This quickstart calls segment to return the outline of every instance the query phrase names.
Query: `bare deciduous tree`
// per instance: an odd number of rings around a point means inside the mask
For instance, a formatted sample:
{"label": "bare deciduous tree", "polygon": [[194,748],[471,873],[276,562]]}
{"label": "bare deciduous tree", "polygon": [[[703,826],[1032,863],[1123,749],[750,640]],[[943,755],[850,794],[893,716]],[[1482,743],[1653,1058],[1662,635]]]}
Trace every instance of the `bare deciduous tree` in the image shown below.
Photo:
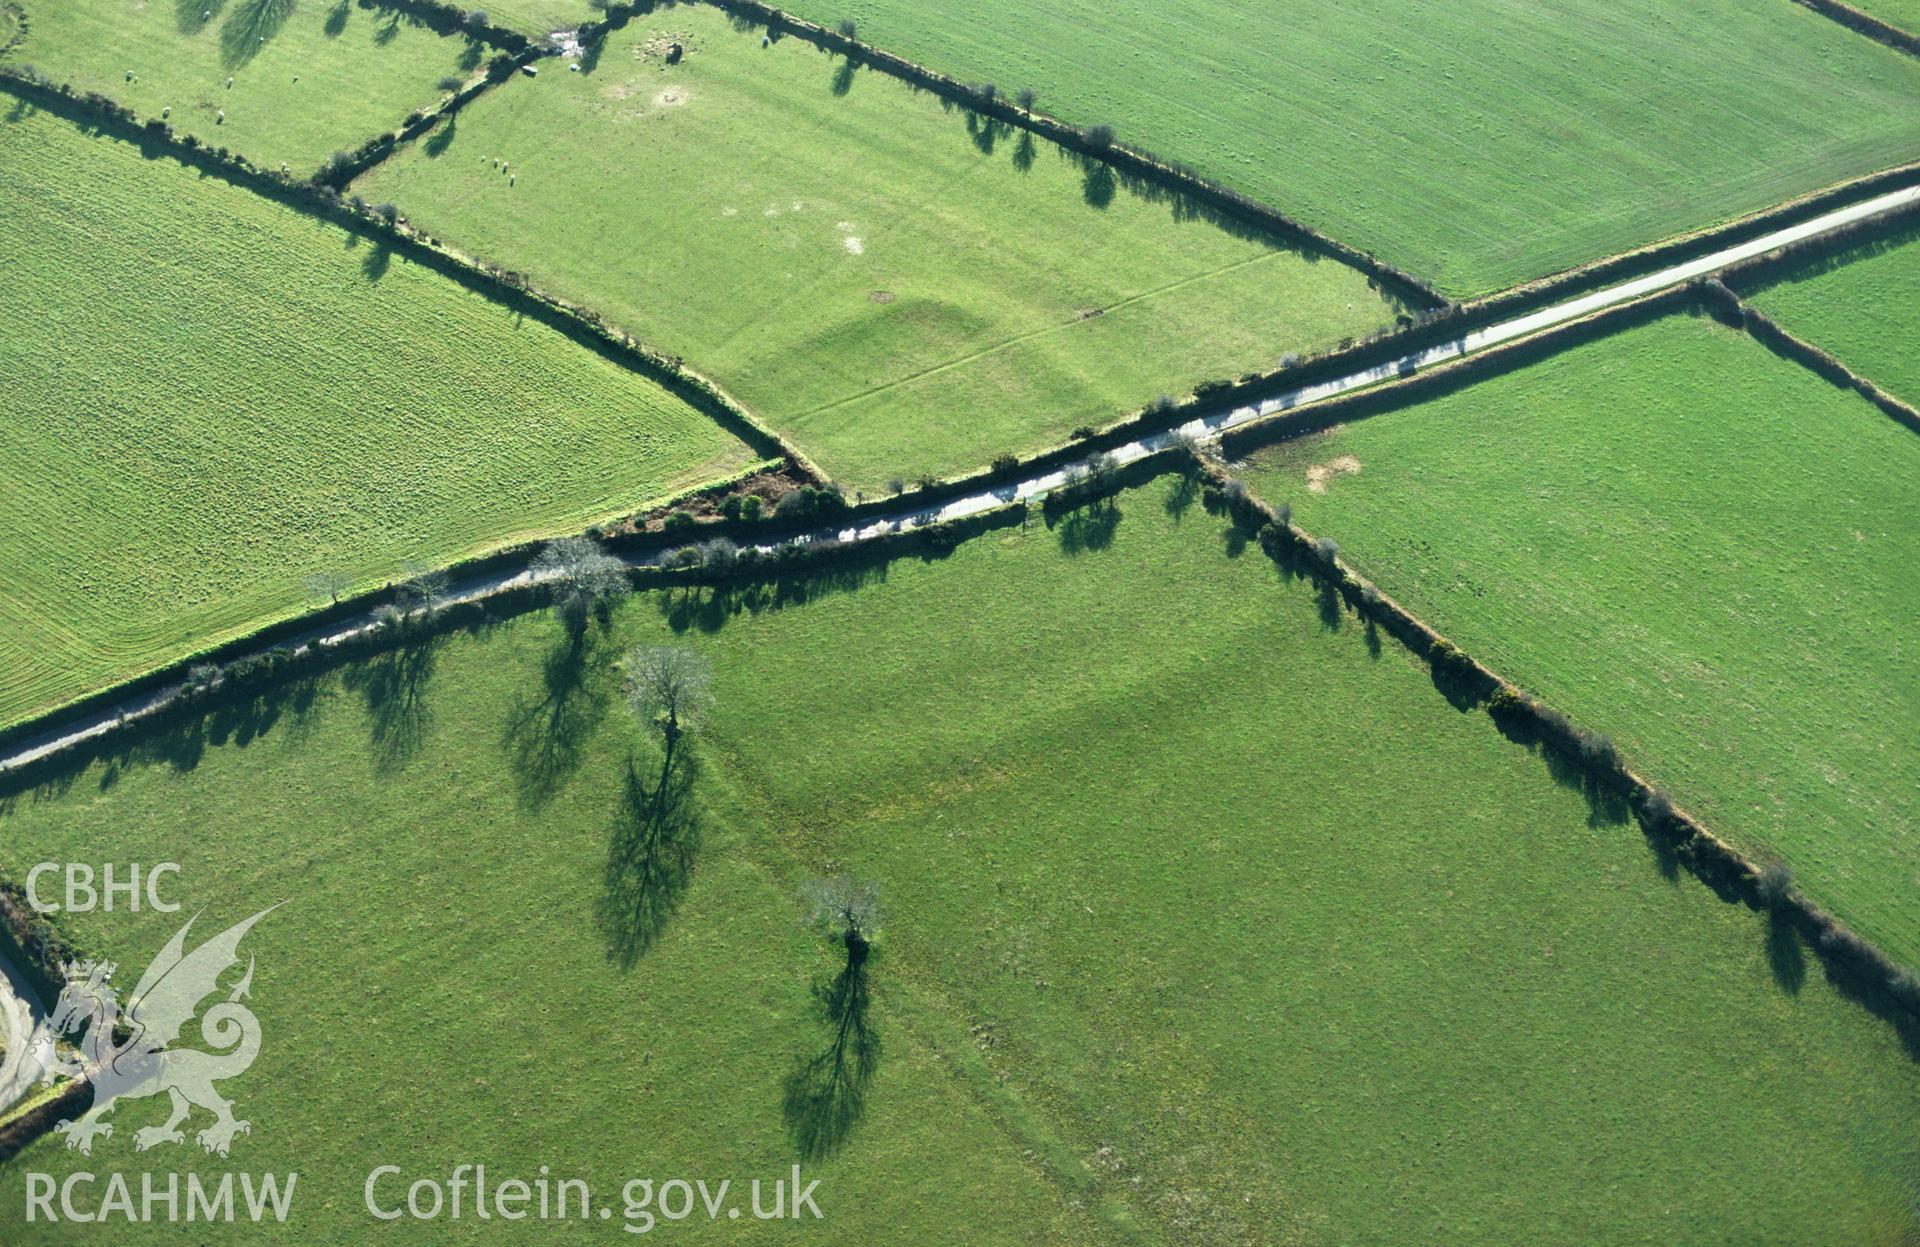
{"label": "bare deciduous tree", "polygon": [[607,553],[598,543],[587,537],[569,537],[550,542],[534,562],[533,569],[538,576],[552,579],[555,604],[564,619],[576,626],[584,623],[588,612],[604,603],[610,603],[629,592],[631,587],[626,566],[621,560]]}
{"label": "bare deciduous tree", "polygon": [[627,695],[630,709],[644,723],[658,724],[671,749],[682,734],[698,729],[713,703],[711,664],[706,658],[688,649],[676,646],[637,647],[627,655]]}
{"label": "bare deciduous tree", "polygon": [[317,597],[326,597],[332,602],[337,603],[341,594],[351,585],[351,577],[345,572],[335,569],[318,571],[306,579],[306,588],[311,595]]}
{"label": "bare deciduous tree", "polygon": [[407,579],[399,586],[398,596],[403,608],[410,610],[417,610],[428,616],[432,616],[445,606],[450,584],[448,575],[444,570],[434,569],[421,564],[409,562],[406,566]]}
{"label": "bare deciduous tree", "polygon": [[882,916],[875,887],[870,883],[844,876],[835,876],[810,882],[803,891],[810,906],[809,924],[823,928],[846,943],[851,959],[863,953]]}

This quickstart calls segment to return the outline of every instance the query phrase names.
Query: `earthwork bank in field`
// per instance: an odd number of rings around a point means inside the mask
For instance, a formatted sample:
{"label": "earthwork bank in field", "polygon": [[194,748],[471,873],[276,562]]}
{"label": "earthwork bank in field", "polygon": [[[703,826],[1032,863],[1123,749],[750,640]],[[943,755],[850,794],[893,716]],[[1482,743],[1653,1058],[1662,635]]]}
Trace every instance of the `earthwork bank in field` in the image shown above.
{"label": "earthwork bank in field", "polygon": [[579,529],[744,466],[747,447],[653,383],[358,236],[51,116],[20,108],[0,122],[0,218],[8,222],[10,296],[0,307],[0,486],[8,516],[0,531],[0,725],[14,722],[328,600],[304,587],[309,575],[337,572],[344,590],[376,588],[412,560],[435,564],[519,540]]}
{"label": "earthwork bank in field", "polygon": [[1039,0],[1013,8],[995,0],[796,0],[794,11],[827,25],[856,18],[861,39],[964,80],[1039,91],[1040,107],[1077,125],[1114,124],[1121,138],[1198,170],[1465,298],[1739,215],[1849,177],[1912,160],[1920,142],[1920,61],[1873,42],[1789,0],[1561,0],[1517,5],[1506,0],[1268,0],[1164,0],[1116,5],[1083,0]]}
{"label": "earthwork bank in field", "polygon": [[1866,402],[1714,321],[1677,316],[1580,346],[1522,370],[1260,453],[1249,479],[1271,501],[1290,500],[1301,526],[1339,541],[1343,558],[1491,667],[1617,743],[1632,764],[1752,856],[1783,858],[1809,894],[1908,965],[1920,965],[1920,870],[1914,852],[1920,771],[1920,660],[1909,626],[1920,610],[1920,438]]}
{"label": "earthwork bank in field", "polygon": [[718,9],[690,5],[638,18],[579,63],[547,62],[538,79],[508,82],[354,186],[371,201],[392,200],[419,226],[594,309],[715,379],[847,484],[874,493],[889,479],[978,469],[995,455],[1062,442],[1076,426],[1103,424],[1198,383],[1272,366],[1282,354],[1328,346],[1391,322],[1395,310],[1355,270],[1193,214],[1187,201],[1146,198],[1114,183],[1106,165],[1083,167],[1060,150],[789,38],[763,47],[761,32],[735,29]]}
{"label": "earthwork bank in field", "polygon": [[[211,919],[288,901],[251,934],[266,1048],[245,1081],[246,1168],[301,1171],[302,1225],[260,1229],[247,1242],[441,1243],[440,1224],[375,1224],[360,1207],[372,1163],[433,1177],[477,1154],[496,1172],[580,1174],[610,1200],[632,1174],[782,1175],[809,1138],[839,1145],[805,1164],[838,1241],[1006,1243],[1865,1241],[1908,1223],[1919,1156],[1920,1071],[1881,1022],[1833,993],[1804,951],[1687,877],[1667,881],[1635,826],[1608,821],[1478,713],[1455,712],[1403,649],[1366,631],[1204,512],[1191,486],[1165,478],[1058,521],[990,532],[939,561],[841,567],[758,586],[648,593],[574,640],[544,613],[409,648],[223,711],[0,813],[0,869],[110,850],[130,860],[177,860]],[[842,1066],[857,1097],[844,1129],[811,1113],[807,1090],[841,1031],[822,1009],[836,951],[802,930],[801,882],[831,869],[874,881],[886,912]],[[661,755],[620,705],[618,656],[632,643],[687,645],[712,659],[716,702],[686,799],[649,823]],[[75,937],[135,965],[173,932],[172,915],[74,915]],[[124,1103],[111,1164],[130,1173],[237,1162],[120,1146],[165,1105]],[[499,1242],[604,1241],[604,1226],[491,1223]],[[57,1174],[98,1166],[47,1138],[19,1164]],[[117,1229],[117,1243],[177,1242],[176,1227]],[[0,1218],[18,1223],[22,1183],[0,1183]],[[697,1217],[675,1231],[733,1241]]]}

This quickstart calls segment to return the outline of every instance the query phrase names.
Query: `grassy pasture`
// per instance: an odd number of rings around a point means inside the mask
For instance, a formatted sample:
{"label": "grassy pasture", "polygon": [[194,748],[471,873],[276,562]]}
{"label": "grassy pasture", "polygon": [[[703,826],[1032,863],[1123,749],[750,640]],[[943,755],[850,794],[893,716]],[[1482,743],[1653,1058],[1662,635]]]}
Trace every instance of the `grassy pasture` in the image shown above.
{"label": "grassy pasture", "polygon": [[146,118],[159,118],[213,146],[239,151],[266,168],[286,163],[295,176],[309,176],[334,150],[353,149],[369,137],[397,127],[410,111],[437,103],[440,78],[476,74],[485,50],[465,39],[444,39],[394,13],[364,9],[349,0],[17,0],[28,17],[30,34],[7,59],[33,65],[52,79],[116,99]]}
{"label": "grassy pasture", "polygon": [[1909,33],[1920,33],[1920,0],[1863,0],[1855,6]]}
{"label": "grassy pasture", "polygon": [[588,0],[504,0],[504,3],[488,3],[485,9],[491,21],[499,26],[537,36],[543,36],[556,31],[575,29],[590,21],[600,20],[604,14]]}
{"label": "grassy pasture", "polygon": [[1806,266],[1751,293],[1751,302],[1792,332],[1837,356],[1855,372],[1912,405],[1920,405],[1920,355],[1914,348],[1920,340],[1920,229],[1909,229],[1892,239]]}
{"label": "grassy pasture", "polygon": [[[1354,269],[1294,253],[1191,216],[1187,204],[1150,201],[1045,147],[788,38],[763,49],[760,33],[732,29],[720,10],[693,5],[635,20],[575,73],[556,62],[477,101],[448,129],[399,154],[355,185],[368,199],[395,201],[418,225],[592,307],[713,377],[847,484],[873,492],[887,480],[981,468],[994,454],[1056,443],[1081,424],[1098,425],[1201,382],[1273,364],[1281,354],[1329,344],[1387,323],[1393,311]],[[679,65],[664,64],[671,42],[687,49]]]}
{"label": "grassy pasture", "polygon": [[[255,1126],[226,1164],[172,1150],[136,1155],[125,1137],[157,1111],[133,1102],[88,1167],[300,1169],[298,1221],[233,1242],[465,1242],[476,1223],[375,1225],[360,1209],[361,1182],[378,1162],[430,1174],[481,1158],[498,1174],[547,1164],[610,1188],[629,1175],[745,1176],[785,1170],[797,1147],[780,1109],[794,1063],[821,1050],[824,1026],[808,990],[833,953],[798,927],[797,882],[831,868],[875,879],[887,908],[865,1021],[880,1050],[861,1113],[821,1176],[820,1242],[1896,1242],[1913,1228],[1920,1065],[1753,914],[1684,879],[1665,881],[1635,829],[1606,821],[1479,715],[1456,714],[1407,655],[1325,608],[1163,480],[1121,496],[1114,508],[979,537],[943,561],[844,570],[758,592],[644,595],[576,646],[543,614],[400,654],[214,717],[0,811],[0,869],[70,857],[181,861],[180,894],[225,921],[288,898],[251,936],[267,1048],[252,1072],[226,1086]],[[698,748],[704,829],[688,860],[668,856],[650,921],[606,873],[627,837],[626,766],[650,776],[658,756],[617,705],[615,659],[627,643],[677,641],[712,657],[718,706]],[[77,936],[136,965],[172,932],[172,918],[151,914],[74,917]],[[19,1225],[22,1172],[81,1166],[52,1139],[0,1174],[0,1217]],[[491,1223],[489,1240],[579,1241],[602,1227]],[[165,1231],[115,1230],[117,1242],[173,1241]],[[41,1224],[22,1243],[80,1241]]]}
{"label": "grassy pasture", "polygon": [[1250,478],[1266,498],[1291,501],[1301,525],[1337,540],[1353,565],[1484,661],[1620,745],[1632,764],[1752,854],[1782,857],[1808,892],[1909,965],[1920,965],[1920,753],[1920,663],[1908,626],[1920,608],[1920,440],[1867,403],[1710,320],[1675,317],[1569,350],[1521,371],[1260,454]]}
{"label": "grassy pasture", "polygon": [[0,123],[0,214],[15,245],[0,328],[0,492],[8,501],[0,535],[0,725],[14,722],[317,603],[302,584],[320,571],[343,571],[357,590],[378,586],[411,559],[435,563],[598,521],[747,463],[748,448],[651,382],[358,237],[109,138],[90,136],[54,117],[16,110]]}
{"label": "grassy pasture", "polygon": [[1037,89],[1043,108],[1076,124],[1113,123],[1121,138],[1183,162],[1466,298],[1732,217],[1848,177],[1911,159],[1920,135],[1920,64],[1793,3],[1546,0],[1371,0],[1335,5],[1299,0],[1250,5],[1227,0],[1163,0],[1114,6],[1079,0],[1039,0],[1013,11],[994,0],[798,0],[794,11],[827,25],[853,17],[863,39],[967,81]]}

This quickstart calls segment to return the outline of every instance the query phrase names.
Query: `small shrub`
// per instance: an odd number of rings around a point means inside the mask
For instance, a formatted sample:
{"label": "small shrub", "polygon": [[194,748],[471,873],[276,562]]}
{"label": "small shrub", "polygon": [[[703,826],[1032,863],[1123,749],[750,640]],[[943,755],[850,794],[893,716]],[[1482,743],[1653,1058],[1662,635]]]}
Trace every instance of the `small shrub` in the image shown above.
{"label": "small shrub", "polygon": [[1101,123],[1086,127],[1081,132],[1082,141],[1093,152],[1104,152],[1110,150],[1115,140],[1114,128],[1109,124]]}
{"label": "small shrub", "polygon": [[1149,416],[1158,417],[1163,417],[1172,413],[1176,408],[1176,402],[1170,395],[1163,393],[1156,397],[1147,405],[1146,412]]}
{"label": "small shrub", "polygon": [[1382,606],[1384,599],[1377,587],[1371,584],[1365,584],[1360,591],[1360,597],[1363,604],[1370,609],[1376,610]]}
{"label": "small shrub", "polygon": [[1494,692],[1487,705],[1488,713],[1497,720],[1510,722],[1527,716],[1531,708],[1527,699],[1517,691],[1507,686],[1502,686]]}
{"label": "small shrub", "polygon": [[990,462],[990,471],[996,475],[1005,476],[1017,472],[1020,466],[1020,462],[1017,456],[1009,452],[1002,452],[995,455]]}
{"label": "small shrub", "polygon": [[1336,541],[1329,537],[1321,536],[1314,541],[1314,550],[1317,557],[1324,563],[1331,566],[1337,557],[1339,547]]}
{"label": "small shrub", "polygon": [[1641,805],[1641,815],[1643,820],[1649,827],[1664,828],[1672,822],[1676,812],[1674,804],[1666,793],[1659,789],[1653,789],[1648,792]]}
{"label": "small shrub", "polygon": [[902,477],[894,476],[887,479],[886,488],[891,495],[898,496],[906,490],[906,483]]}
{"label": "small shrub", "polygon": [[1773,861],[1762,868],[1755,884],[1756,895],[1762,904],[1769,909],[1777,910],[1786,906],[1793,887],[1793,877],[1790,869],[1783,862]]}
{"label": "small shrub", "polygon": [[857,39],[858,31],[857,23],[852,19],[841,19],[836,25],[835,30],[841,37],[850,42]]}
{"label": "small shrub", "polygon": [[761,519],[764,507],[764,501],[759,495],[749,494],[741,499],[740,512],[740,518],[743,522],[752,523]]}
{"label": "small shrub", "polygon": [[1292,510],[1289,502],[1283,500],[1275,509],[1277,520],[1281,526],[1291,528],[1292,520]]}
{"label": "small shrub", "polygon": [[677,548],[670,553],[665,560],[666,566],[676,569],[690,568],[702,564],[702,554],[699,547],[690,545]]}
{"label": "small shrub", "polygon": [[939,483],[938,479],[932,475],[924,474],[915,479],[915,488],[920,491],[925,492],[935,489]]}
{"label": "small shrub", "polygon": [[1619,769],[1621,762],[1620,754],[1608,737],[1598,732],[1582,731],[1576,734],[1576,747],[1582,761],[1591,767],[1607,770]]}
{"label": "small shrub", "polygon": [[467,13],[465,17],[465,24],[471,29],[477,30],[485,28],[489,23],[489,13],[483,9],[476,9]]}
{"label": "small shrub", "polygon": [[738,549],[732,541],[722,537],[705,542],[700,548],[702,565],[709,571],[724,574],[733,570],[738,561]]}
{"label": "small shrub", "polygon": [[743,507],[743,496],[738,494],[732,494],[722,501],[720,508],[722,514],[728,521],[737,521],[741,519]]}
{"label": "small shrub", "polygon": [[684,532],[694,527],[697,523],[696,517],[684,509],[677,509],[668,515],[663,522],[663,530],[669,534],[676,534]]}
{"label": "small shrub", "polygon": [[1429,658],[1435,668],[1445,676],[1456,678],[1464,677],[1472,671],[1473,663],[1470,657],[1455,644],[1444,638],[1438,638],[1430,647]]}
{"label": "small shrub", "polygon": [[390,202],[384,202],[374,206],[371,211],[391,225],[397,220],[399,213],[396,205]]}
{"label": "small shrub", "polygon": [[1071,440],[1087,440],[1097,436],[1097,431],[1092,426],[1082,425],[1072,430],[1069,436]]}
{"label": "small shrub", "polygon": [[1023,87],[1018,92],[1016,98],[1021,109],[1028,112],[1033,112],[1037,99],[1036,92],[1030,87]]}
{"label": "small shrub", "polygon": [[465,84],[465,79],[457,75],[446,75],[439,79],[437,85],[438,89],[444,92],[458,92]]}

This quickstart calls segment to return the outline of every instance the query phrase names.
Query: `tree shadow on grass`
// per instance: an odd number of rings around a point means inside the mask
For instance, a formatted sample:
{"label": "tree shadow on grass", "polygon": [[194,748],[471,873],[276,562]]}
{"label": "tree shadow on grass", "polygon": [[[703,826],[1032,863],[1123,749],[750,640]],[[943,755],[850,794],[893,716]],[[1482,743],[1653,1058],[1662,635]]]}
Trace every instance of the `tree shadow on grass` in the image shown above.
{"label": "tree shadow on grass", "polygon": [[1200,496],[1200,488],[1197,477],[1192,472],[1173,473],[1163,500],[1164,511],[1178,524]]}
{"label": "tree shadow on grass", "polygon": [[1023,128],[1012,156],[1013,165],[1018,172],[1025,173],[1031,169],[1036,158],[1037,150],[1033,134]]}
{"label": "tree shadow on grass", "polygon": [[1112,166],[1104,162],[1090,161],[1083,167],[1082,193],[1084,202],[1097,210],[1104,210],[1110,206],[1117,192],[1117,179]]}
{"label": "tree shadow on grass", "polygon": [[566,627],[562,640],[543,659],[540,697],[517,696],[507,721],[504,742],[522,804],[536,808],[545,804],[577,769],[586,739],[604,718],[611,700],[604,675],[612,656],[599,631],[584,624]]}
{"label": "tree shadow on grass", "polygon": [[484,46],[478,39],[468,36],[465,45],[456,61],[456,67],[463,71],[470,72],[479,66],[484,56]]}
{"label": "tree shadow on grass", "polygon": [[445,632],[412,637],[346,671],[345,685],[361,696],[370,719],[370,740],[378,768],[387,771],[403,768],[417,753],[431,728],[431,713],[424,697],[437,663],[436,653],[446,637]]}
{"label": "tree shadow on grass", "polygon": [[800,1059],[786,1081],[782,1115],[803,1159],[817,1159],[833,1154],[846,1140],[864,1110],[866,1092],[880,1059],[879,1033],[869,1020],[870,992],[867,951],[864,946],[852,946],[845,966],[833,979],[815,986],[814,993],[829,1031],[826,1047],[816,1055]]}
{"label": "tree shadow on grass", "polygon": [[801,605],[836,594],[852,592],[887,579],[888,565],[884,558],[854,558],[844,563],[822,565],[803,572],[777,573],[769,579],[736,581],[717,585],[691,584],[664,589],[653,595],[657,608],[675,633],[695,628],[703,632],[716,632],[741,613],[751,616]]}
{"label": "tree shadow on grass", "polygon": [[1046,520],[1048,527],[1055,530],[1062,551],[1070,556],[1105,550],[1111,546],[1123,514],[1115,496],[1110,495],[1094,500],[1060,516],[1049,515]]}
{"label": "tree shadow on grass", "polygon": [[338,38],[345,30],[349,18],[350,0],[338,0],[337,4],[330,10],[322,29],[325,36],[330,39]]}
{"label": "tree shadow on grass", "polygon": [[837,97],[844,97],[849,94],[859,68],[858,64],[853,58],[842,56],[830,84],[831,93]]}
{"label": "tree shadow on grass", "polygon": [[668,745],[650,787],[634,757],[628,757],[622,799],[609,842],[602,892],[596,906],[596,917],[606,943],[608,958],[623,972],[630,970],[659,937],[687,890],[703,834],[692,792],[697,778],[697,762],[689,750]]}
{"label": "tree shadow on grass", "polygon": [[1798,995],[1806,978],[1806,961],[1799,933],[1787,912],[1774,907],[1767,912],[1766,950],[1769,967],[1777,984],[1790,995]]}
{"label": "tree shadow on grass", "polygon": [[422,144],[422,150],[428,158],[437,158],[445,153],[457,136],[458,112],[447,115],[442,124],[438,125]]}
{"label": "tree shadow on grass", "polygon": [[240,0],[222,27],[220,35],[221,60],[224,66],[230,69],[245,65],[281,30],[294,7],[294,0]]}
{"label": "tree shadow on grass", "polygon": [[[175,0],[176,28],[181,35],[192,35],[197,33],[218,16],[225,6],[226,0]],[[348,0],[342,0],[343,7]]]}
{"label": "tree shadow on grass", "polygon": [[362,271],[367,280],[376,284],[383,279],[391,265],[394,248],[383,240],[375,240],[371,249],[362,262]]}

